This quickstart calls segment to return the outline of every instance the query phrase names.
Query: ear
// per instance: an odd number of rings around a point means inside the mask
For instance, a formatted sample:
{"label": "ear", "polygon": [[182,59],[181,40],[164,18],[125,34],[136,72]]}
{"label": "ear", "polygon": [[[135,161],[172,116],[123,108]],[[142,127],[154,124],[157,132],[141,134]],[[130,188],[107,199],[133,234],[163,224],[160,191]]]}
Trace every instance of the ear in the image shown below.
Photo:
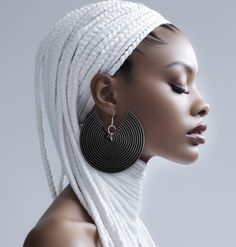
{"label": "ear", "polygon": [[110,115],[112,111],[110,110],[114,108],[115,108],[116,105],[118,100],[118,91],[117,82],[118,84],[117,78],[112,77],[109,75],[105,73],[100,73],[95,75],[91,81],[90,87],[93,98],[97,107],[101,109],[102,111],[107,113]]}

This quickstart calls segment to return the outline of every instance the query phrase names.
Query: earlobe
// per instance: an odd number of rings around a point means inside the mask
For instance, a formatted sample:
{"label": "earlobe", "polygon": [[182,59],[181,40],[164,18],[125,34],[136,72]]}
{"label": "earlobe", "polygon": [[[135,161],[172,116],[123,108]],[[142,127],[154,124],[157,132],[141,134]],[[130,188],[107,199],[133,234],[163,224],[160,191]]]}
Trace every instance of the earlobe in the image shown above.
{"label": "earlobe", "polygon": [[117,102],[117,95],[116,78],[112,78],[112,77],[104,73],[99,73],[101,74],[96,74],[91,81],[90,87],[93,98],[97,106],[102,109],[107,108],[111,109]]}

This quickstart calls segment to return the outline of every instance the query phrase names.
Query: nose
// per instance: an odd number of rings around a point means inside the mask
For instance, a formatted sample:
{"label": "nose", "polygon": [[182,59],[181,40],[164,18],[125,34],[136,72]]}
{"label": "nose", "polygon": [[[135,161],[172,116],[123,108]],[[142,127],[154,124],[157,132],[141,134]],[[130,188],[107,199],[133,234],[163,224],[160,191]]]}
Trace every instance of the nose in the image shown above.
{"label": "nose", "polygon": [[194,116],[198,115],[198,116],[202,117],[206,116],[209,112],[210,108],[210,105],[205,101],[203,97],[200,96],[195,102],[196,103],[192,105],[192,110],[191,114]]}

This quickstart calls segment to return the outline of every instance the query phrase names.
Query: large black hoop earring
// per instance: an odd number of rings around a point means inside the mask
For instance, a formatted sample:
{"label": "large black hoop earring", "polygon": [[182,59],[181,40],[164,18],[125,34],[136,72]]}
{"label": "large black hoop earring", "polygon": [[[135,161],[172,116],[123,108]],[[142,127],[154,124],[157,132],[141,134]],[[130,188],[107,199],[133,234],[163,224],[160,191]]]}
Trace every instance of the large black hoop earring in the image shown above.
{"label": "large black hoop earring", "polygon": [[[116,128],[113,123],[114,113],[114,109],[112,118],[111,122],[106,131],[106,129],[98,115],[96,111],[89,114],[81,126],[80,143],[81,150],[83,155],[90,165],[98,170],[109,173],[119,172],[126,169],[134,163],[140,156],[143,150],[145,141],[145,137],[143,128],[140,121],[133,112],[129,111],[126,113],[119,126]],[[113,128],[114,132],[110,132]]]}

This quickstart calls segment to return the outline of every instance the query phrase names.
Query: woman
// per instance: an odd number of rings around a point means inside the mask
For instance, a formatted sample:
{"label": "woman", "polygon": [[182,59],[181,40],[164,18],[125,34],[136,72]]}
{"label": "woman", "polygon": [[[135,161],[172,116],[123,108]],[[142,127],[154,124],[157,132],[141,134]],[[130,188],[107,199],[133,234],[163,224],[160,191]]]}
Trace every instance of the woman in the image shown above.
{"label": "woman", "polygon": [[[194,162],[198,157],[198,144],[205,142],[202,132],[206,130],[206,125],[202,121],[209,111],[209,106],[199,92],[194,81],[199,74],[196,56],[190,42],[180,30],[157,12],[140,3],[116,0],[110,0],[86,5],[69,13],[51,28],[39,47],[36,59],[35,86],[37,121],[42,156],[49,185],[54,200],[25,239],[24,247],[47,246],[77,247],[82,246],[146,246],[156,246],[139,216],[141,197],[147,162],[151,157],[160,156],[179,163],[186,164]],[[42,123],[42,111],[41,100],[43,100],[53,138],[61,163],[61,179],[56,190],[46,151]],[[64,189],[64,178],[70,182]]]}

